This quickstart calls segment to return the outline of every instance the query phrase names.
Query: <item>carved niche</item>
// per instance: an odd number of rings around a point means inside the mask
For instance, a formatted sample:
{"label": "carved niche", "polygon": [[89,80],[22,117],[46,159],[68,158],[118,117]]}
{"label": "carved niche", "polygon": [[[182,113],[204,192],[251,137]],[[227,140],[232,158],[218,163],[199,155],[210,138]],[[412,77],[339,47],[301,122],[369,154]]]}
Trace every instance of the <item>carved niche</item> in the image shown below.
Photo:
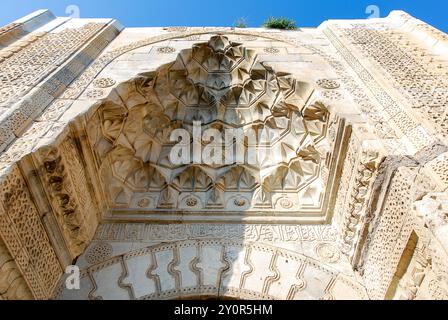
{"label": "carved niche", "polygon": [[[101,100],[87,118],[86,130],[100,176],[101,183],[108,202],[109,214],[117,216],[170,220],[182,217],[187,220],[236,221],[243,219],[249,222],[276,221],[288,222],[309,221],[328,221],[337,184],[336,169],[341,159],[342,136],[345,129],[344,120],[332,113],[329,107],[318,101],[313,85],[296,80],[291,74],[278,72],[258,60],[256,53],[240,44],[231,42],[225,36],[214,36],[206,43],[201,43],[180,52],[175,61],[117,86],[106,99]],[[179,164],[173,162],[170,156],[177,143],[171,139],[175,129],[184,129],[188,134],[183,142],[191,161]],[[244,133],[243,138],[225,139],[229,128]],[[330,123],[336,123],[329,139],[328,135]],[[214,161],[200,156],[208,151]],[[220,141],[226,148],[213,149]],[[200,144],[199,162],[195,149]]]}

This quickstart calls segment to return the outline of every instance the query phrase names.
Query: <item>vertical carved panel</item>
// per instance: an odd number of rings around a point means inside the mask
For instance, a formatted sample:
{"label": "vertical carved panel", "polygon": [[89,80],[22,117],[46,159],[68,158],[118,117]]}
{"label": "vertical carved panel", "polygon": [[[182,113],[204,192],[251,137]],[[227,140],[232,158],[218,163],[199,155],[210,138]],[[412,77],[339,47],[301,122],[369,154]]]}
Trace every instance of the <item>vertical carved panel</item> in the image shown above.
{"label": "vertical carved panel", "polygon": [[59,32],[38,34],[28,40],[30,41],[24,46],[15,52],[7,59],[0,61],[0,84],[3,86],[8,86],[8,91],[1,91],[0,96],[0,105],[8,105],[12,102],[17,101],[18,97],[22,96],[40,81],[44,77],[52,71],[56,69],[57,65],[63,62],[81,46],[104,27],[104,23],[90,23],[78,28],[67,28]]}
{"label": "vertical carved panel", "polygon": [[[416,109],[419,116],[423,116],[445,139],[448,133],[447,122],[447,114],[448,84],[445,70],[447,66],[442,61],[435,59],[433,54],[426,48],[415,42],[409,34],[382,24],[374,25],[374,28],[368,28],[361,24],[355,24],[350,28],[341,28],[343,36],[359,49],[363,56],[370,60],[384,72],[385,77],[395,87],[399,89],[400,93],[405,97],[412,108]],[[411,123],[405,117],[398,114],[401,120],[397,124],[406,134],[414,129],[415,123]]]}
{"label": "vertical carved panel", "polygon": [[93,236],[98,223],[97,218],[97,209],[96,204],[92,199],[89,184],[87,181],[83,165],[80,160],[75,141],[71,136],[67,136],[61,143],[59,147],[47,147],[40,150],[37,156],[44,185],[45,190],[49,199],[59,226],[70,251],[72,258],[79,256],[85,249]]}
{"label": "vertical carved panel", "polygon": [[5,243],[15,260],[29,286],[32,291],[35,298],[42,299],[50,297],[55,286],[62,272],[62,270],[55,253],[50,243],[45,229],[42,223],[38,212],[32,200],[25,182],[19,169],[16,166],[1,184],[1,188],[0,199],[1,203],[0,212],[0,233]]}

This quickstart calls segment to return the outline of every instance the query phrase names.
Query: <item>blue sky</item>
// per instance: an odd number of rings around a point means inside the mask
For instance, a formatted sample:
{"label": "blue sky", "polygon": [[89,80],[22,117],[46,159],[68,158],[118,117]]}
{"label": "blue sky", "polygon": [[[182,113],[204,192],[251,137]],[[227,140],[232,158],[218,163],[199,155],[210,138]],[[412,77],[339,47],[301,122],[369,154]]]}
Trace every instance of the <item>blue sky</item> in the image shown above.
{"label": "blue sky", "polygon": [[371,14],[365,12],[368,5],[375,5],[379,8],[381,17],[386,16],[391,10],[398,9],[404,10],[416,17],[425,21],[448,33],[448,20],[446,16],[448,9],[448,1],[444,0],[302,0],[229,0],[222,1],[210,0],[100,0],[2,0],[0,6],[0,24],[4,25],[37,9],[46,8],[51,9],[57,16],[67,16],[66,8],[71,5],[75,5],[79,8],[81,17],[109,17],[116,18],[127,27],[180,25],[193,26],[232,26],[238,18],[244,17],[249,27],[259,27],[268,16],[285,16],[296,20],[298,25],[305,27],[316,26],[326,19],[333,19],[366,18]]}

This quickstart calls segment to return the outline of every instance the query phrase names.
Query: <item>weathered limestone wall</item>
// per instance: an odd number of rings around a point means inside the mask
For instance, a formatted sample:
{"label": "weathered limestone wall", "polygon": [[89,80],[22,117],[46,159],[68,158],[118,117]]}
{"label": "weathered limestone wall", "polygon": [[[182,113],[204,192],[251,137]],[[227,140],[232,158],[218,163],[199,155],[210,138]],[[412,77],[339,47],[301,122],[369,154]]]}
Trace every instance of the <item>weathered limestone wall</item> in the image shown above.
{"label": "weathered limestone wall", "polygon": [[[365,93],[373,98],[374,106],[364,100],[359,103],[364,115],[370,119],[383,144],[390,154],[379,168],[369,201],[363,205],[366,182],[373,174],[362,166],[357,169],[360,175],[359,192],[355,192],[355,199],[348,201],[350,207],[358,208],[349,223],[341,242],[357,242],[351,263],[362,273],[370,297],[374,299],[392,298],[409,299],[422,298],[447,299],[447,280],[446,245],[441,249],[446,234],[433,232],[446,227],[446,210],[442,204],[447,190],[446,138],[448,89],[447,36],[424,23],[402,12],[394,12],[386,19],[363,21],[329,21],[320,27],[363,83]],[[417,239],[414,247],[407,251],[411,242],[412,234]],[[406,255],[412,255],[411,261],[406,261]],[[370,162],[370,169],[376,166],[374,162]]]}
{"label": "weathered limestone wall", "polygon": [[[223,294],[239,298],[328,299],[448,299],[447,220],[448,167],[447,125],[448,47],[446,35],[402,12],[393,12],[388,18],[356,21],[327,21],[318,28],[290,32],[260,29],[194,28],[181,27],[124,29],[114,20],[57,18],[47,11],[41,11],[0,29],[0,295],[2,299],[95,298],[152,299]],[[299,214],[282,220],[292,201],[278,201],[284,208],[270,206],[276,215],[262,222],[256,215],[242,214],[240,223],[228,224],[217,215],[211,218],[201,210],[201,218],[189,218],[188,212],[175,218],[152,211],[148,191],[131,190],[126,195],[130,200],[120,208],[114,207],[98,154],[110,151],[95,143],[88,125],[97,113],[100,118],[96,126],[114,147],[125,142],[112,140],[123,118],[129,115],[106,107],[112,103],[131,109],[146,99],[139,87],[130,85],[138,74],[157,71],[163,64],[174,61],[181,51],[208,40],[218,33],[256,53],[259,59],[280,75],[287,73],[291,79],[309,84],[314,89],[305,109],[318,102],[331,114],[323,131],[326,142],[317,149],[323,156],[319,177],[324,180],[325,208],[309,216]],[[63,270],[74,261],[81,269],[81,291],[64,290]],[[135,164],[124,161],[111,170],[118,176]],[[183,197],[172,203],[173,211],[182,206]],[[127,147],[139,154],[141,148]],[[128,183],[126,174],[120,187]],[[121,159],[108,157],[111,163]]]}

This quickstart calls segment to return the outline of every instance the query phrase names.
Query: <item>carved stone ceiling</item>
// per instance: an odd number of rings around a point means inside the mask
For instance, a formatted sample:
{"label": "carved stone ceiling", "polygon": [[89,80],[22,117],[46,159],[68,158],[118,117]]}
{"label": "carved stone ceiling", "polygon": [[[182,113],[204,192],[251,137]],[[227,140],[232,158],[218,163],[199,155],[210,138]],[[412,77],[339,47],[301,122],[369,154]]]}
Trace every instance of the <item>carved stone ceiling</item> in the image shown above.
{"label": "carved stone ceiling", "polygon": [[[255,52],[229,40],[224,36],[214,36],[206,43],[200,43],[180,52],[175,61],[117,86],[106,99],[99,102],[87,122],[86,129],[108,202],[108,206],[113,216],[138,214],[157,219],[168,211],[174,220],[177,214],[192,220],[239,220],[270,221],[276,219],[294,222],[301,220],[325,221],[329,212],[329,199],[335,183],[334,174],[338,159],[333,157],[327,135],[331,115],[329,109],[316,99],[313,87],[309,84],[298,80],[289,74],[277,72],[257,59]],[[175,148],[180,148],[171,137],[180,129],[184,129],[183,154],[189,160],[181,163],[173,161],[172,154],[181,154]],[[226,137],[230,130],[234,138]]]}

